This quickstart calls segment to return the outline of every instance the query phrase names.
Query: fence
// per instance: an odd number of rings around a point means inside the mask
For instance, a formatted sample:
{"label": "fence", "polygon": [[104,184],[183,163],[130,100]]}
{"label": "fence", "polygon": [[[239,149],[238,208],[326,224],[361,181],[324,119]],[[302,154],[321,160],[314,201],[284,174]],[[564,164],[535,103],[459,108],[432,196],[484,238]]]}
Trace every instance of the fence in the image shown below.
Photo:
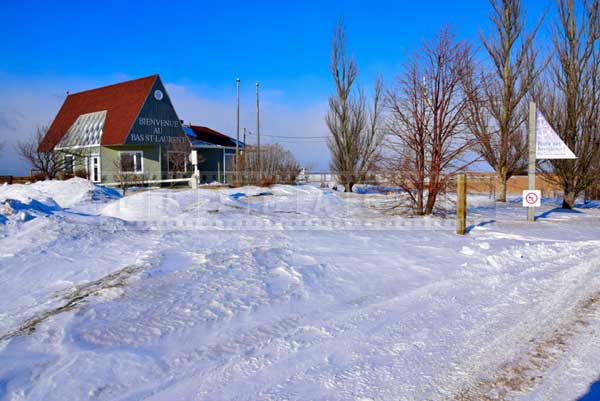
{"label": "fence", "polygon": [[4,176],[0,176],[0,185],[7,184],[24,184],[30,182],[34,182],[39,181],[44,179],[43,177],[31,176],[16,176],[2,175]]}
{"label": "fence", "polygon": [[[467,174],[467,191],[471,193],[488,194],[491,198],[495,198],[498,190],[497,176],[492,173],[476,173],[472,172]],[[205,172],[201,171],[200,183],[210,183],[217,182],[223,184],[236,184],[237,173],[229,171]],[[302,183],[319,184],[325,184],[336,181],[336,175],[331,172],[308,172],[299,174],[297,181]],[[142,179],[143,185],[154,184],[183,185],[189,178],[191,171],[182,175],[172,173],[162,179]],[[563,195],[561,188],[554,184],[544,180],[542,176],[538,175],[536,181],[536,187],[541,190],[544,197],[553,198],[559,198]],[[527,176],[512,176],[507,183],[507,194],[514,196],[521,195],[522,191],[528,189]],[[0,184],[21,184],[43,180],[44,178],[36,175],[26,176],[18,176],[2,175],[0,179]],[[600,184],[584,192],[585,199],[600,199]],[[382,175],[375,175],[373,183],[384,186],[390,185]],[[246,183],[260,183],[261,180],[247,178]],[[102,185],[118,185],[118,182],[110,182]],[[453,192],[452,183],[447,190]]]}
{"label": "fence", "polygon": [[[498,191],[498,181],[497,176],[493,173],[467,172],[467,192],[472,193],[487,194],[494,199]],[[299,182],[315,184],[334,182],[338,179],[335,174],[331,172],[312,172],[303,174],[298,177]],[[522,194],[524,190],[528,189],[528,178],[526,175],[512,176],[507,183],[507,195],[517,196]],[[542,191],[544,197],[556,198],[562,196],[562,189],[555,184],[545,180],[541,175],[537,175],[536,182],[536,188]],[[383,186],[394,186],[389,178],[394,174],[377,174],[370,180],[373,184]],[[600,186],[599,186],[588,191],[590,198],[600,195]],[[452,180],[450,180],[448,191],[454,192]]]}

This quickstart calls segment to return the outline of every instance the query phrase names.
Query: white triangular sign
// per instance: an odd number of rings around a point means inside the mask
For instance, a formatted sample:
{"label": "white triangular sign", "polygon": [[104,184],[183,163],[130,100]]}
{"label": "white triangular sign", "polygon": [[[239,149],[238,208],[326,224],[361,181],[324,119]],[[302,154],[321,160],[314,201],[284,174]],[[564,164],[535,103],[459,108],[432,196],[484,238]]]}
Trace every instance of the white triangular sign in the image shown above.
{"label": "white triangular sign", "polygon": [[563,141],[546,120],[540,111],[537,111],[536,126],[536,159],[577,159],[575,155]]}

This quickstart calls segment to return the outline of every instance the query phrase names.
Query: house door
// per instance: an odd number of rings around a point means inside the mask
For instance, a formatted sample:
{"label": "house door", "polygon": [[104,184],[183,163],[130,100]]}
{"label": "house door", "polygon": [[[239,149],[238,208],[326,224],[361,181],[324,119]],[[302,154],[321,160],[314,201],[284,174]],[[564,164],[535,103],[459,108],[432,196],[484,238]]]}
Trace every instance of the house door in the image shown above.
{"label": "house door", "polygon": [[100,156],[98,155],[93,155],[89,157],[89,161],[88,176],[91,181],[96,182],[100,182]]}

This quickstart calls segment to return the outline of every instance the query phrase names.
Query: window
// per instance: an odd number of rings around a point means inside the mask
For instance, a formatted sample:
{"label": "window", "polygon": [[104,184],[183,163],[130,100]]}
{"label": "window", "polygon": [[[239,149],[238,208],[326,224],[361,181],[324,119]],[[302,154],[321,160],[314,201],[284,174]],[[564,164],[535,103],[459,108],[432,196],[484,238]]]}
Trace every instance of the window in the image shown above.
{"label": "window", "polygon": [[100,156],[98,155],[92,155],[88,157],[87,167],[88,169],[88,178],[92,180],[94,182],[100,182]]}
{"label": "window", "polygon": [[74,170],[74,156],[72,155],[65,155],[64,158],[64,164],[63,168],[64,172],[69,174],[73,174]]}
{"label": "window", "polygon": [[120,162],[121,172],[139,173],[143,173],[143,151],[127,151],[125,152],[120,152]]}

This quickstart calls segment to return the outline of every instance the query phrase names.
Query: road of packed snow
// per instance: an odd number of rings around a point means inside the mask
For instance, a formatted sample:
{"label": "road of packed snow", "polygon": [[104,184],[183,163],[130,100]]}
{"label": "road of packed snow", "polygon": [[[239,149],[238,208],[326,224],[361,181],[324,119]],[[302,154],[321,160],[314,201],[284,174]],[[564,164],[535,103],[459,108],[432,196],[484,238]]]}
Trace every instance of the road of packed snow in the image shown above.
{"label": "road of packed snow", "polygon": [[331,400],[598,400],[600,369],[600,209],[591,207],[567,213],[549,201],[538,211],[538,222],[528,224],[519,202],[497,205],[485,196],[469,197],[469,235],[455,236],[453,217],[411,218],[386,214],[388,196],[371,194],[342,194],[309,186],[280,186],[260,188],[143,191],[123,198],[115,191],[77,180],[0,187],[0,400]]}

